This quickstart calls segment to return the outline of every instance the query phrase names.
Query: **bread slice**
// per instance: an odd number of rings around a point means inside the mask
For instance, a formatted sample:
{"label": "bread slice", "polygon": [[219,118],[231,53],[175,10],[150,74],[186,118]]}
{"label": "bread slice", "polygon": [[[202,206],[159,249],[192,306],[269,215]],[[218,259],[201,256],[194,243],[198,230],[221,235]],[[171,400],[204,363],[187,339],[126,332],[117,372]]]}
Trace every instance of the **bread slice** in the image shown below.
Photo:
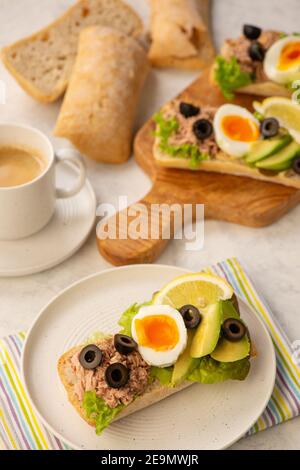
{"label": "bread slice", "polygon": [[[267,174],[267,172],[263,172],[256,168],[253,168],[238,159],[233,159],[228,155],[221,151],[219,151],[215,159],[209,160],[204,160],[200,162],[198,167],[192,170],[195,171],[201,171],[212,172],[235,175],[240,176],[244,176],[263,181],[280,184],[298,189],[300,189],[300,176],[295,174],[292,176],[288,176],[289,171],[282,171],[275,175]],[[157,164],[163,167],[187,170],[191,170],[189,159],[180,158],[171,156],[161,151],[159,138],[156,138],[153,148],[153,154]]]}
{"label": "bread slice", "polygon": [[94,25],[109,26],[133,36],[139,35],[143,29],[142,21],[136,13],[126,4],[121,0],[80,0],[55,21],[40,31],[9,46],[5,47],[2,51],[2,58],[5,65],[24,90],[37,100],[45,103],[54,101],[62,95],[67,87],[77,52],[79,34],[85,27]]}
{"label": "bread slice", "polygon": [[[141,410],[166,398],[192,385],[192,382],[186,382],[174,388],[166,387],[162,386],[158,381],[156,381],[149,385],[144,394],[136,399],[133,403],[126,407],[115,417],[113,421],[116,421],[130,415],[135,412]],[[76,352],[81,350],[83,346],[79,346],[73,348],[64,354],[58,361],[58,374],[67,392],[69,401],[75,408],[81,417],[90,425],[95,427],[95,421],[87,416],[83,407],[77,396],[74,394],[74,386],[76,382],[76,377],[69,365],[69,360]]]}
{"label": "bread slice", "polygon": [[152,42],[149,53],[149,58],[152,64],[157,67],[170,67],[182,69],[197,69],[202,68],[212,63],[215,53],[209,29],[209,0],[150,0],[151,14],[151,21],[150,30]]}

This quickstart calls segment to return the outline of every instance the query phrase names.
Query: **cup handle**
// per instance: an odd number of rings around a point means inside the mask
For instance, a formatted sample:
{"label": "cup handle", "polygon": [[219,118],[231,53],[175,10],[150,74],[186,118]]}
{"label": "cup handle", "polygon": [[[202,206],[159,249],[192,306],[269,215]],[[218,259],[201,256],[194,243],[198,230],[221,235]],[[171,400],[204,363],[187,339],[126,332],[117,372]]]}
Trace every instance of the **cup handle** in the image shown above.
{"label": "cup handle", "polygon": [[56,152],[56,164],[58,165],[68,161],[73,163],[79,170],[79,174],[77,180],[72,188],[68,189],[56,188],[56,197],[59,199],[63,199],[71,197],[77,194],[81,190],[85,183],[86,179],[86,168],[81,158],[80,153],[73,149],[62,149]]}

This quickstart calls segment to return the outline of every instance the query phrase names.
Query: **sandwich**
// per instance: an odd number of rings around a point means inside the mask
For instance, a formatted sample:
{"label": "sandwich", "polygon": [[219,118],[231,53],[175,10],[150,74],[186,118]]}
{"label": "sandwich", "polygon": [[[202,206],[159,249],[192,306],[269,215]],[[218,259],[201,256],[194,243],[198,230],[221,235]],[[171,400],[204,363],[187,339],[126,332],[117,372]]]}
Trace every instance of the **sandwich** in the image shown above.
{"label": "sandwich", "polygon": [[221,49],[220,55],[216,58],[212,73],[212,80],[220,89],[225,97],[230,100],[234,97],[235,92],[252,94],[264,96],[290,96],[298,85],[296,81],[300,79],[300,38],[298,33],[288,34],[279,31],[265,30],[253,25],[244,25],[242,35],[236,39],[227,39]]}
{"label": "sandwich", "polygon": [[[84,344],[75,347],[65,353],[58,361],[58,370],[60,378],[67,392],[69,401],[88,424],[96,428],[96,433],[100,435],[109,424],[157,402],[195,383],[210,384],[230,380],[246,380],[250,369],[250,360],[255,354],[246,324],[240,317],[239,306],[232,288],[223,278],[205,273],[197,273],[177,278],[153,296],[152,300],[142,305],[133,304],[121,317],[119,323],[122,329],[115,335],[96,334]],[[180,293],[180,284],[185,286]]]}
{"label": "sandwich", "polygon": [[298,104],[287,98],[279,97],[266,98],[262,103],[254,101],[255,112],[251,112],[247,109],[233,104],[224,104],[218,108],[197,103],[184,102],[177,99],[167,104],[154,117],[156,124],[153,154],[158,165],[167,167],[201,171],[215,172],[249,177],[269,182],[281,184],[300,189],[300,108]]}

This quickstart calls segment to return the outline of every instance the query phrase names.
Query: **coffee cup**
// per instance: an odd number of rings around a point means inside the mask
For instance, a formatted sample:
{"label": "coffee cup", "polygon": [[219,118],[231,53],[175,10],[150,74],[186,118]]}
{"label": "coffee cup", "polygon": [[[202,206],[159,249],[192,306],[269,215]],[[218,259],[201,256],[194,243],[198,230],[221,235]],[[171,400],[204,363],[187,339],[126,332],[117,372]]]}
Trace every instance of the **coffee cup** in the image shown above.
{"label": "coffee cup", "polygon": [[[86,179],[86,170],[78,152],[72,149],[63,149],[55,152],[49,139],[43,133],[36,129],[26,125],[7,123],[0,123],[0,240],[15,240],[27,237],[36,233],[46,226],[54,214],[57,199],[69,198],[75,195],[82,189]],[[74,183],[72,188],[56,188],[56,166],[68,162],[74,173]]]}

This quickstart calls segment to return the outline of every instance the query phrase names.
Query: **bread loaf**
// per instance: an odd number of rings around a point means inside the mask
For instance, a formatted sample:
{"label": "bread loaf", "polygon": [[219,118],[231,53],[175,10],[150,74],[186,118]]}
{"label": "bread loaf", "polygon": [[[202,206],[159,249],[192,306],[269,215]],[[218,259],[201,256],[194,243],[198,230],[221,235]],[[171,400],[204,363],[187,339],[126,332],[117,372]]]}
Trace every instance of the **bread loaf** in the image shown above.
{"label": "bread loaf", "polygon": [[214,58],[214,49],[211,39],[208,25],[209,19],[209,0],[150,0],[151,14],[151,24],[150,29],[152,42],[149,54],[150,61],[154,66],[161,67],[172,67],[186,69],[198,69],[210,64]]}
{"label": "bread loaf", "polygon": [[140,94],[148,69],[147,52],[141,44],[133,38],[111,28],[91,27],[81,32],[78,54],[70,82],[54,132],[56,136],[67,138],[74,144],[81,153],[99,162],[116,163],[121,163],[127,160],[131,153],[132,132],[136,110]]}

